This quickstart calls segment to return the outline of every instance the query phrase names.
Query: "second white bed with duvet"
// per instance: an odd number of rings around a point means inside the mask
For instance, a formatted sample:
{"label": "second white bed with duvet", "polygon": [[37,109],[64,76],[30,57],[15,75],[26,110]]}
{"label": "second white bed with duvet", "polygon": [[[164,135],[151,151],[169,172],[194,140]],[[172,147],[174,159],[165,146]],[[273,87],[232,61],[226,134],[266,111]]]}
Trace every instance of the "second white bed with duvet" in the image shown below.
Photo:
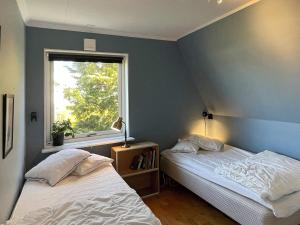
{"label": "second white bed with duvet", "polygon": [[254,154],[228,145],[224,145],[224,151],[218,152],[201,150],[197,154],[181,153],[174,153],[170,150],[166,150],[161,153],[162,157],[170,161],[180,167],[196,175],[239,194],[255,201],[266,207],[273,211],[274,215],[279,218],[288,217],[297,212],[300,208],[300,191],[291,194],[283,197],[278,200],[274,201],[270,201],[262,198],[252,191],[238,183],[219,175],[215,171],[215,169],[223,164],[236,161],[241,160],[253,155]]}

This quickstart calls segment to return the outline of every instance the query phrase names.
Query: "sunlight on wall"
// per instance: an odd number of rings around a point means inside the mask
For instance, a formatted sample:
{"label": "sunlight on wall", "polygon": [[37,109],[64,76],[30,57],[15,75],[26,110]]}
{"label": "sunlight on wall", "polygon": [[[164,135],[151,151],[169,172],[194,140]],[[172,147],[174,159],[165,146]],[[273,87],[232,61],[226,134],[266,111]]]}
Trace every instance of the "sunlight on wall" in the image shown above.
{"label": "sunlight on wall", "polygon": [[205,131],[204,126],[205,128],[204,121],[202,118],[196,121],[190,126],[189,133],[192,134],[205,135]]}
{"label": "sunlight on wall", "polygon": [[[229,139],[229,132],[224,124],[220,121],[216,115],[213,120],[206,120],[207,124],[207,128],[206,136],[209,137],[218,139],[226,143]],[[196,134],[205,136],[205,126],[204,119],[201,118],[193,123],[190,129],[190,134]]]}
{"label": "sunlight on wall", "polygon": [[215,116],[213,120],[207,120],[207,134],[206,136],[220,140],[225,143],[227,143],[230,137],[230,134],[227,128],[223,122],[216,116]]}

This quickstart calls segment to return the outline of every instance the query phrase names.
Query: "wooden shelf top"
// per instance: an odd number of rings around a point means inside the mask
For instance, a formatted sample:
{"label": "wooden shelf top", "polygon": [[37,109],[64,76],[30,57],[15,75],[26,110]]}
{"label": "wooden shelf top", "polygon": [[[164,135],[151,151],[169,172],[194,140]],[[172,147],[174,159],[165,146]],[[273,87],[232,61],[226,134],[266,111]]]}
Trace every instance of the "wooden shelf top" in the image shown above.
{"label": "wooden shelf top", "polygon": [[112,147],[112,150],[116,152],[130,151],[135,149],[139,149],[153,147],[158,147],[158,144],[157,144],[153,142],[141,142],[139,143],[131,144],[129,148],[124,148],[121,146],[116,146]]}

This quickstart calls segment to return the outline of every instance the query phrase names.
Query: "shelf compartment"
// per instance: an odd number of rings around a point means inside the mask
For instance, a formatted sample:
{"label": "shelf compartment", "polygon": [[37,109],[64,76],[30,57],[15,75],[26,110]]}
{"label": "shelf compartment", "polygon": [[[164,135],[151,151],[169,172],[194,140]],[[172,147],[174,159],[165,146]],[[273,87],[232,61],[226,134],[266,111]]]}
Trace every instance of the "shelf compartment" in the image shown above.
{"label": "shelf compartment", "polygon": [[147,197],[151,195],[157,194],[159,191],[159,171],[157,168],[156,171],[149,172],[140,174],[133,176],[131,176],[123,177],[127,184],[132,188],[136,190],[138,194],[142,197]]}
{"label": "shelf compartment", "polygon": [[[148,147],[149,146],[142,148],[136,148],[132,150],[121,150],[117,152],[113,152],[112,154],[112,158],[116,160],[114,165],[121,176],[127,174],[135,173],[141,171],[147,170],[151,170],[158,167],[159,156],[159,152],[156,146]],[[146,152],[152,151],[154,150],[156,155],[155,157],[154,164],[155,162],[154,168],[153,168],[134,170],[130,168],[132,162],[135,156],[139,155]]]}
{"label": "shelf compartment", "polygon": [[120,172],[120,174],[123,178],[127,177],[134,176],[142,174],[151,172],[160,170],[158,168],[154,168],[152,169],[140,169],[138,170],[128,169]]}

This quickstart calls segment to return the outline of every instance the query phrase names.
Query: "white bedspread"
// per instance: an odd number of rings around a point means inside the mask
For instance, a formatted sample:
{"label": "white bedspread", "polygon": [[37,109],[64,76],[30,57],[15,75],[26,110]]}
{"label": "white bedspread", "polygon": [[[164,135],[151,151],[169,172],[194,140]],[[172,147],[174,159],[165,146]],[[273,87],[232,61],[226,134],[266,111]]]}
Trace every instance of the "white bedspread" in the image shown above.
{"label": "white bedspread", "polygon": [[254,192],[238,183],[224,177],[214,172],[215,168],[225,163],[233,162],[239,160],[241,160],[253,155],[254,154],[225,144],[223,152],[199,151],[198,154],[184,153],[173,153],[169,150],[166,150],[161,153],[162,157],[164,157],[172,162],[178,166],[187,170],[205,179],[231,190],[242,195],[251,199],[272,210],[276,217],[287,217],[291,215],[300,209],[300,192],[296,192],[289,195],[287,195],[280,199],[275,201],[271,201],[266,199],[263,199]]}
{"label": "white bedspread", "polygon": [[250,189],[262,198],[271,200],[272,201],[278,200],[284,196],[300,190],[300,162],[285,156],[269,151],[264,151],[245,159],[223,164],[217,167],[215,171],[219,174],[224,176]]}
{"label": "white bedspread", "polygon": [[51,187],[45,183],[31,182],[26,182],[16,206],[11,219],[7,224],[38,225],[58,224],[60,225],[79,224],[89,224],[120,225],[124,224],[133,225],[160,225],[160,222],[143,202],[133,189],[128,186],[116,172],[113,167],[110,165],[101,168],[83,177],[69,176],[55,186]]}

